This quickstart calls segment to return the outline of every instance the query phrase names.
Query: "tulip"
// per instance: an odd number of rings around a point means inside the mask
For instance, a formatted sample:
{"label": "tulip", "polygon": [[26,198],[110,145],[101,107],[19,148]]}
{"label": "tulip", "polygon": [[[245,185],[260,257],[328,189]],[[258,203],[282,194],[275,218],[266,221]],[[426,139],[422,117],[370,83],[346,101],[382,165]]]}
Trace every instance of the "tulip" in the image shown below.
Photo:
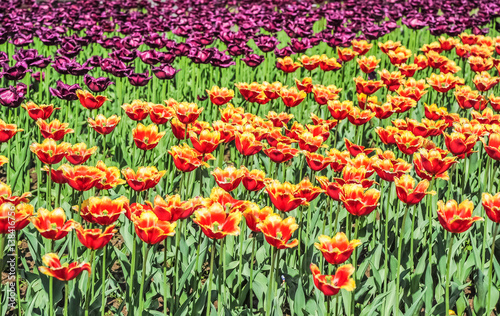
{"label": "tulip", "polygon": [[92,118],[88,118],[88,122],[90,126],[91,127],[97,132],[102,135],[106,135],[112,132],[119,122],[120,122],[121,118],[115,115],[110,116],[112,117],[107,118],[101,114],[98,114],[94,121]]}
{"label": "tulip", "polygon": [[[7,88],[0,88],[0,104],[7,107],[11,108],[15,108],[19,107],[24,100],[26,92],[27,91],[21,91],[21,88],[20,90],[22,84],[18,84],[18,86],[10,86]],[[24,87],[26,87],[25,84]]]}
{"label": "tulip", "polygon": [[139,123],[136,128],[132,130],[133,138],[135,143],[138,148],[145,151],[153,149],[157,146],[159,142],[166,133],[167,132],[158,132],[158,126],[155,124],[148,125],[147,127],[140,123]]}
{"label": "tulip", "polygon": [[221,239],[228,235],[239,235],[240,231],[239,224],[241,220],[242,214],[239,212],[230,213],[229,215],[225,213],[224,207],[219,203],[214,203],[208,208],[201,208],[194,212],[195,216],[193,222],[199,225],[204,234],[211,239]]}
{"label": "tulip", "polygon": [[296,247],[298,244],[297,238],[290,242],[289,241],[294,231],[298,229],[299,226],[295,223],[295,218],[289,217],[283,220],[278,214],[273,214],[268,216],[264,220],[257,224],[257,228],[263,233],[266,240],[270,245],[278,249],[283,249]]}
{"label": "tulip", "polygon": [[320,154],[316,153],[312,153],[307,151],[304,151],[304,155],[306,156],[306,162],[310,169],[316,172],[324,169],[330,165],[333,162],[334,158],[329,156],[324,156]]}
{"label": "tulip", "polygon": [[225,190],[225,191],[230,192],[237,188],[241,182],[245,174],[245,171],[241,169],[237,169],[232,166],[230,166],[223,170],[217,167],[214,171],[210,172],[213,175],[218,186]]}
{"label": "tulip", "polygon": [[281,211],[286,213],[296,208],[300,205],[306,205],[308,204],[306,199],[301,197],[296,197],[297,190],[296,186],[288,182],[281,183],[275,180],[266,185],[266,191],[269,195],[271,201],[276,208]]}
{"label": "tulip", "polygon": [[473,82],[475,85],[477,90],[481,91],[482,92],[490,90],[492,88],[500,82],[500,77],[492,77],[486,72],[481,72],[474,77]]}
{"label": "tulip", "polygon": [[315,243],[314,245],[322,254],[327,262],[334,265],[341,264],[348,260],[355,248],[362,244],[360,240],[353,240],[349,241],[344,233],[340,232],[331,238],[325,235],[320,235],[318,238],[320,243]]}
{"label": "tulip", "polygon": [[145,211],[136,217],[135,214],[132,218],[134,224],[135,230],[140,239],[146,243],[150,245],[154,245],[159,243],[175,234],[174,228],[178,225],[174,222],[163,221],[159,220],[155,213],[151,211]]}
{"label": "tulip", "polygon": [[48,267],[38,267],[39,271],[44,274],[62,281],[66,282],[74,279],[80,275],[83,271],[87,271],[90,275],[91,271],[91,267],[89,263],[83,263],[73,262],[69,264],[61,264],[59,257],[56,253],[47,253],[42,257],[43,263]]}
{"label": "tulip", "polygon": [[11,233],[12,227],[16,231],[20,231],[28,225],[33,214],[34,207],[32,205],[25,203],[19,203],[16,205],[10,202],[3,202],[0,206],[0,235],[5,235]]}
{"label": "tulip", "polygon": [[389,40],[384,43],[380,43],[379,41],[378,45],[382,52],[386,54],[390,51],[392,51],[401,46],[401,42],[397,41],[398,42],[394,42],[391,40]]}
{"label": "tulip", "polygon": [[82,202],[81,209],[78,205],[73,207],[74,211],[79,211],[82,218],[91,223],[98,224],[103,226],[107,226],[113,224],[117,220],[120,215],[125,212],[129,202],[128,199],[123,196],[113,200],[107,197],[92,197]]}
{"label": "tulip", "polygon": [[321,70],[325,71],[334,71],[338,70],[342,68],[342,66],[337,60],[335,57],[329,58],[325,55],[321,55],[319,65]]}
{"label": "tulip", "polygon": [[4,122],[4,121],[0,119],[0,143],[3,143],[8,141],[13,137],[19,132],[23,131],[23,129],[18,129],[16,124],[8,124]]}
{"label": "tulip", "polygon": [[113,237],[113,235],[119,230],[115,229],[115,225],[107,226],[105,230],[103,230],[98,228],[94,229],[84,229],[81,225],[77,225],[75,230],[77,237],[81,244],[85,246],[86,248],[95,250],[100,249],[106,246]]}
{"label": "tulip", "polygon": [[335,148],[331,149],[331,150],[326,152],[327,156],[328,156],[334,159],[333,160],[330,166],[336,172],[340,172],[345,166],[351,154],[347,151],[343,151],[341,152]]}
{"label": "tulip", "polygon": [[161,196],[157,195],[154,200],[154,207],[152,210],[157,216],[159,220],[173,222],[187,218],[193,214],[196,210],[203,206],[201,203],[201,200],[196,198],[188,201],[181,201],[180,196],[178,195],[166,196],[165,200]]}
{"label": "tulip", "polygon": [[25,104],[21,106],[27,111],[29,116],[34,120],[37,121],[38,119],[47,120],[52,114],[54,110],[58,110],[61,108],[54,108],[53,104],[48,105],[44,104],[38,105],[31,101],[30,101]]}
{"label": "tulip", "polygon": [[378,160],[373,163],[373,168],[382,179],[386,181],[393,182],[396,180],[394,179],[402,176],[410,171],[412,167],[409,163],[401,159],[394,160],[390,159],[384,159],[382,160]]}
{"label": "tulip", "polygon": [[50,165],[57,164],[63,159],[66,154],[68,148],[71,147],[71,144],[63,142],[64,143],[56,144],[56,140],[48,138],[43,141],[42,144],[34,143],[30,145],[30,150],[39,158],[42,163]]}
{"label": "tulip", "polygon": [[359,66],[361,71],[367,74],[372,73],[375,69],[379,67],[380,59],[376,59],[376,57],[375,56],[371,56],[367,57],[366,56],[362,56],[362,57],[357,59],[357,62]]}
{"label": "tulip", "polygon": [[122,172],[128,184],[133,190],[138,191],[144,191],[149,189],[157,185],[162,177],[165,175],[166,171],[158,171],[156,167],[139,167],[136,173],[132,168],[123,169]]}
{"label": "tulip", "polygon": [[485,139],[481,138],[481,142],[483,143],[484,148],[486,152],[492,159],[496,160],[500,160],[500,133],[491,133],[488,138],[488,139],[487,143]]}
{"label": "tulip", "polygon": [[417,204],[428,194],[434,195],[437,193],[434,191],[426,191],[429,187],[430,184],[428,180],[421,180],[415,187],[415,179],[407,174],[405,174],[398,177],[395,177],[394,180],[396,187],[396,192],[399,199],[404,203],[408,205],[413,205]]}
{"label": "tulip", "polygon": [[57,141],[61,140],[65,135],[70,133],[74,133],[74,129],[67,128],[69,125],[69,123],[62,123],[57,119],[55,119],[49,123],[41,119],[36,120],[36,124],[39,128],[42,136],[47,139],[48,138],[55,139],[53,140]]}
{"label": "tulip", "polygon": [[344,185],[340,194],[340,198],[344,205],[347,211],[353,215],[358,216],[362,216],[367,215],[373,211],[378,205],[378,201],[380,197],[380,191],[373,189],[365,190],[362,185],[356,184],[348,184]]}
{"label": "tulip", "polygon": [[373,46],[374,45],[369,43],[365,40],[352,40],[351,43],[354,51],[360,55],[365,55]]}
{"label": "tulip", "polygon": [[283,88],[280,91],[280,96],[282,99],[285,106],[290,107],[295,107],[301,103],[306,97],[307,96],[306,92],[302,91],[297,91],[297,89],[293,87],[289,89]]}
{"label": "tulip", "polygon": [[135,100],[130,104],[124,104],[123,103],[122,108],[126,113],[129,118],[135,121],[141,121],[147,117],[149,113],[149,108],[147,103],[139,100]]}
{"label": "tulip", "polygon": [[43,237],[48,239],[55,240],[59,240],[63,238],[74,228],[77,223],[71,219],[66,222],[66,216],[64,210],[61,208],[56,208],[51,212],[43,208],[39,208],[37,213],[34,218],[33,216],[30,220]]}
{"label": "tulip", "polygon": [[197,104],[195,103],[182,102],[175,105],[174,104],[174,109],[176,112],[177,119],[182,123],[186,125],[193,123],[199,116],[203,109],[204,108],[198,108]]}
{"label": "tulip", "polygon": [[57,84],[57,88],[55,88],[49,87],[49,90],[52,95],[60,99],[69,101],[73,101],[78,99],[78,96],[76,95],[76,91],[81,89],[79,85],[77,84],[71,85],[65,84],[61,81],[59,80],[55,83]]}
{"label": "tulip", "polygon": [[174,163],[177,169],[183,172],[190,172],[203,165],[208,167],[208,164],[203,161],[201,154],[184,143],[182,146],[172,146],[168,152],[173,158]]}
{"label": "tulip", "polygon": [[96,93],[100,93],[105,91],[110,85],[115,84],[107,77],[103,77],[95,78],[87,74],[85,74],[84,78],[84,82],[90,90]]}
{"label": "tulip", "polygon": [[104,102],[108,100],[107,97],[99,95],[95,96],[91,94],[91,93],[87,91],[78,90],[77,89],[76,94],[82,106],[87,109],[92,110],[99,109],[104,103]]}
{"label": "tulip", "polygon": [[456,157],[446,157],[448,151],[440,151],[437,149],[432,149],[428,150],[421,147],[418,154],[414,155],[414,164],[416,160],[420,160],[422,165],[423,169],[432,176],[436,177],[445,173],[453,164],[457,163]]}
{"label": "tulip", "polygon": [[69,147],[68,147],[66,152],[65,157],[71,164],[76,165],[82,164],[86,162],[90,157],[93,154],[97,151],[97,146],[87,149],[87,145],[84,143],[79,143]]}
{"label": "tulip", "polygon": [[298,68],[302,67],[302,64],[298,62],[294,62],[289,56],[287,56],[283,58],[278,58],[276,63],[276,67],[281,70],[285,73],[291,73],[295,72]]}
{"label": "tulip", "polygon": [[394,137],[396,144],[401,152],[407,155],[413,155],[416,151],[420,149],[424,143],[425,139],[420,136],[415,136],[412,132],[408,131],[404,131],[399,134],[395,134]]}
{"label": "tulip", "polygon": [[383,83],[387,88],[390,91],[394,91],[398,90],[401,85],[401,83],[403,79],[403,77],[399,71],[394,72],[390,72],[385,69],[381,71],[379,71],[379,74]]}
{"label": "tulip", "polygon": [[210,90],[206,90],[206,91],[210,98],[210,101],[216,105],[219,106],[223,105],[229,102],[234,96],[234,91],[230,89],[223,87],[225,88],[220,88],[217,86],[213,86]]}
{"label": "tulip", "polygon": [[354,79],[356,86],[356,92],[360,94],[362,93],[367,95],[371,95],[377,91],[384,85],[382,81],[373,81],[369,80],[367,81],[365,80],[361,77],[354,78]]}
{"label": "tulip", "polygon": [[319,269],[315,264],[311,263],[310,268],[313,274],[313,278],[315,286],[326,296],[332,296],[337,294],[342,289],[349,291],[353,291],[356,286],[354,279],[350,278],[354,271],[354,267],[350,264],[339,267],[334,275],[322,275]]}
{"label": "tulip", "polygon": [[217,146],[221,143],[225,141],[221,139],[220,132],[216,131],[203,130],[198,136],[194,133],[190,131],[190,139],[192,143],[194,148],[199,152],[203,154],[208,154],[214,152]]}
{"label": "tulip", "polygon": [[98,161],[96,168],[103,172],[104,176],[101,181],[96,183],[95,186],[98,190],[108,190],[116,187],[116,186],[124,184],[126,181],[120,178],[120,170],[116,167],[107,167],[103,161]]}
{"label": "tulip", "polygon": [[238,151],[242,154],[246,156],[249,156],[257,154],[262,149],[263,145],[260,141],[257,141],[255,135],[249,132],[239,133],[237,131],[235,138],[235,144]]}
{"label": "tulip", "polygon": [[484,220],[483,218],[476,216],[472,218],[472,212],[474,208],[472,201],[466,200],[459,204],[455,200],[451,200],[445,203],[442,201],[438,201],[438,219],[441,225],[447,230],[452,233],[462,233],[466,231],[471,227],[474,222]]}

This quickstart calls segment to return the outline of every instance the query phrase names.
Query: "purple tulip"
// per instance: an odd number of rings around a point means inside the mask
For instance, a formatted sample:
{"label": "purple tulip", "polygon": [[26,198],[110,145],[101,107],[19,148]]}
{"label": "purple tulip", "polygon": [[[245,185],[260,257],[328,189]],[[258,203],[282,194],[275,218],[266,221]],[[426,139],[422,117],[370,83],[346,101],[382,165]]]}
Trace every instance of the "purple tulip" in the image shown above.
{"label": "purple tulip", "polygon": [[24,94],[18,91],[16,86],[10,86],[7,88],[0,88],[0,104],[4,106],[12,108],[16,108],[20,106],[24,99]]}
{"label": "purple tulip", "polygon": [[58,53],[69,58],[73,58],[77,56],[83,48],[74,40],[65,40],[61,46],[61,48],[57,50],[57,54]]}
{"label": "purple tulip", "polygon": [[18,61],[14,66],[10,67],[6,64],[3,65],[3,70],[2,74],[5,79],[12,81],[18,81],[23,79],[28,72],[32,72],[32,70],[29,70],[26,62],[22,61]]}
{"label": "purple tulip", "polygon": [[106,72],[112,74],[117,77],[125,77],[134,70],[133,69],[133,68],[126,65],[126,64],[119,60],[109,59],[111,58],[106,58],[101,61],[101,69]]}
{"label": "purple tulip", "polygon": [[262,63],[264,61],[265,57],[260,55],[254,54],[248,54],[246,57],[241,59],[241,60],[245,62],[247,66],[252,67],[256,67]]}
{"label": "purple tulip", "polygon": [[93,55],[87,59],[86,63],[92,66],[93,67],[100,67],[102,59],[102,57],[97,55]]}
{"label": "purple tulip", "polygon": [[285,46],[284,48],[278,49],[278,48],[274,51],[276,56],[280,58],[287,57],[285,56],[290,56],[293,52],[291,48],[289,46]]}
{"label": "purple tulip", "polygon": [[60,80],[58,80],[56,84],[57,84],[57,88],[55,88],[49,87],[49,90],[52,95],[60,99],[70,101],[77,100],[78,98],[76,94],[77,89],[78,90],[82,88],[77,84],[69,85],[64,83]]}
{"label": "purple tulip", "polygon": [[149,65],[155,65],[159,63],[161,58],[163,54],[162,52],[159,52],[153,49],[142,52],[138,52],[139,58],[145,63]]}
{"label": "purple tulip", "polygon": [[129,81],[130,84],[134,86],[144,86],[148,84],[148,83],[152,78],[153,77],[148,75],[150,74],[147,72],[143,73],[130,73],[127,77]]}
{"label": "purple tulip", "polygon": [[152,71],[157,78],[163,80],[168,79],[166,80],[170,80],[175,77],[176,73],[180,71],[167,64],[165,64],[158,67],[154,67],[153,66]]}
{"label": "purple tulip", "polygon": [[254,38],[255,43],[260,50],[265,53],[273,51],[277,46],[280,43],[275,37],[263,35],[264,36],[260,36],[255,39]]}
{"label": "purple tulip", "polygon": [[0,50],[0,64],[5,64],[3,63],[7,64],[9,61],[9,57],[6,52],[1,52]]}
{"label": "purple tulip", "polygon": [[109,53],[109,57],[115,59],[119,60],[126,63],[133,61],[138,55],[136,50],[131,50],[131,51],[125,48],[121,48],[121,49],[113,51],[114,52]]}
{"label": "purple tulip", "polygon": [[84,77],[84,82],[91,91],[98,93],[105,91],[110,85],[115,84],[107,77],[103,77],[95,78],[87,74]]}
{"label": "purple tulip", "polygon": [[20,47],[29,45],[33,43],[33,38],[32,34],[30,34],[26,35],[22,33],[18,33],[13,39],[11,42],[11,43],[17,47]]}

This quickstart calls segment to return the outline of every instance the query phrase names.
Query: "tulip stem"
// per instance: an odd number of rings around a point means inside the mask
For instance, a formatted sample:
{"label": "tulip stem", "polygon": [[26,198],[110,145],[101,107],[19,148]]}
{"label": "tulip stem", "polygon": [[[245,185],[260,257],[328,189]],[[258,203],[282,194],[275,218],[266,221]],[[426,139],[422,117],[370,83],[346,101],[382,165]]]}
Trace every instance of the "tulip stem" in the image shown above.
{"label": "tulip stem", "polygon": [[[87,288],[85,302],[85,316],[88,316],[89,314],[89,307],[91,298],[91,291],[90,293],[91,288],[91,284],[93,284],[93,277],[95,274],[96,273],[92,273],[92,282],[88,282],[87,284]],[[94,267],[95,250],[93,248],[91,251],[90,263],[92,267],[93,269]]]}
{"label": "tulip stem", "polygon": [[[355,232],[354,239],[358,239],[359,226],[359,222],[360,216],[355,216],[355,228]],[[354,250],[352,260],[353,266],[354,266],[356,270],[358,265],[357,263],[358,259],[357,254],[357,247],[355,247]],[[351,305],[351,313],[352,315],[356,315],[355,310],[355,293],[353,290],[352,294]],[[349,214],[348,216],[354,216],[354,215]]]}
{"label": "tulip stem", "polygon": [[211,246],[211,251],[210,268],[208,280],[208,295],[207,299],[206,316],[210,316],[211,306],[211,293],[213,273],[214,258],[216,245],[216,239],[213,239],[212,248]]}
{"label": "tulip stem", "polygon": [[[389,218],[389,206],[392,195],[392,189],[391,185],[388,185],[384,188],[388,188],[388,192],[386,202],[384,221],[384,276],[385,280],[384,285],[384,292],[387,292],[387,289],[389,280],[388,273],[389,272],[388,261],[389,257],[388,244]],[[384,300],[383,309],[381,310],[385,311],[386,309],[386,300]]]}
{"label": "tulip stem", "polygon": [[302,270],[301,250],[301,245],[302,241],[301,237],[303,221],[302,219],[303,219],[304,206],[301,206],[297,209],[299,213],[298,224],[299,225],[298,232],[298,239],[299,243],[298,244],[298,256],[299,272],[303,271]]}
{"label": "tulip stem", "polygon": [[[20,283],[20,279],[18,265],[19,256],[18,245],[19,232],[17,230],[15,233],[15,264],[16,270],[15,268],[16,285],[17,305],[18,315],[21,316],[22,313],[21,308]],[[3,247],[0,251],[4,252],[3,251]],[[1,271],[3,271],[3,269],[0,270]]]}
{"label": "tulip stem", "polygon": [[[427,206],[428,224],[428,232],[427,234],[428,244],[429,258],[428,263],[432,268],[432,204],[432,199],[433,201],[432,195],[428,195],[426,208]],[[429,191],[431,191],[434,185],[435,179],[435,177],[432,177],[429,187]]]}
{"label": "tulip stem", "polygon": [[252,239],[252,253],[250,263],[250,272],[249,295],[250,314],[253,314],[253,270],[255,254],[256,236],[253,236]]}
{"label": "tulip stem", "polygon": [[271,311],[273,296],[273,289],[275,281],[274,279],[274,275],[275,263],[278,250],[273,247],[272,248],[272,256],[270,270],[269,284],[266,310],[266,316],[270,316],[271,315]]}
{"label": "tulip stem", "polygon": [[54,315],[53,302],[53,277],[50,277],[49,280],[49,315],[52,316]]}
{"label": "tulip stem", "polygon": [[[167,251],[168,247],[167,244],[167,240],[168,238],[167,237],[164,241],[164,259],[163,266],[164,264],[163,283],[164,288],[163,307],[164,315],[166,316],[167,314],[167,295],[168,297],[167,288]],[[197,268],[197,263],[196,266]]]}
{"label": "tulip stem", "polygon": [[245,221],[242,221],[241,231],[239,237],[239,260],[238,281],[238,290],[237,288],[238,298],[239,298],[241,294],[242,274],[242,270],[243,266],[242,262],[243,258],[243,239],[246,238],[246,228]]}
{"label": "tulip stem", "polygon": [[183,221],[180,222],[178,233],[177,231],[176,236],[176,241],[175,260],[175,264],[174,268],[175,280],[173,287],[173,291],[172,296],[173,294],[175,298],[175,302],[173,307],[175,311],[177,307],[178,301],[178,297],[177,293],[179,289],[178,290],[179,274],[179,258],[180,240],[180,236],[182,231]]}
{"label": "tulip stem", "polygon": [[[487,158],[487,164],[485,172],[484,181],[484,187],[483,192],[490,192],[488,180],[492,181],[490,175],[491,171],[491,163],[492,159],[488,157]],[[481,266],[484,270],[485,265],[486,249],[486,238],[488,231],[488,227],[487,222],[484,223],[483,236],[482,254],[481,258],[482,258]],[[484,207],[483,209],[483,218],[484,216]]]}
{"label": "tulip stem", "polygon": [[61,196],[62,184],[58,184],[58,191],[56,199],[56,206],[60,206],[60,200]]}
{"label": "tulip stem", "polygon": [[[410,207],[409,204],[406,204],[402,222],[402,225],[400,229],[399,239],[398,256],[397,272],[396,285],[396,295],[394,307],[394,315],[397,316],[400,312],[399,308],[399,304],[400,276],[400,272],[401,258],[404,236],[404,232],[405,224],[408,212]],[[398,216],[396,216],[396,220],[398,221]],[[397,235],[397,230],[396,233]]]}
{"label": "tulip stem", "polygon": [[[414,260],[413,256],[414,256],[413,250],[414,246],[414,239],[413,241],[415,223],[416,215],[417,211],[415,209],[413,210],[411,227],[410,236],[410,257],[411,265],[410,276],[413,272],[414,268]],[[411,276],[410,279],[411,281]]]}
{"label": "tulip stem", "polygon": [[330,306],[331,300],[331,296],[326,296],[326,315],[329,316],[331,315],[331,310]]}
{"label": "tulip stem", "polygon": [[49,171],[47,175],[47,194],[46,199],[47,204],[47,208],[50,212],[52,210],[51,197],[51,193],[52,181],[51,177],[52,173],[52,166],[50,163],[49,167]]}
{"label": "tulip stem", "polygon": [[336,231],[337,231],[339,217],[340,215],[340,210],[341,202],[339,201],[337,201],[337,208],[335,222],[333,228],[331,228],[331,232],[332,234]]}
{"label": "tulip stem", "polygon": [[450,238],[448,250],[448,256],[446,270],[446,277],[445,298],[445,310],[446,314],[449,311],[450,307],[449,297],[450,297],[449,289],[450,283],[450,266],[452,254],[452,249],[454,238],[454,234],[450,232]]}
{"label": "tulip stem", "polygon": [[493,239],[491,249],[490,258],[490,262],[488,274],[488,279],[489,281],[488,286],[486,308],[486,315],[490,315],[491,313],[490,307],[491,297],[491,288],[493,280],[492,275],[493,266],[495,258],[494,252],[495,250],[495,243],[499,225],[500,224],[496,223],[493,233]]}
{"label": "tulip stem", "polygon": [[137,249],[136,251],[137,243],[134,237],[133,239],[133,243],[131,257],[131,267],[130,274],[129,293],[129,298],[130,300],[129,305],[129,309],[132,310],[133,308],[133,300],[134,302],[133,295],[134,277],[136,262],[136,255]]}
{"label": "tulip stem", "polygon": [[146,275],[146,269],[147,259],[150,248],[145,243],[144,245],[145,251],[143,259],[142,276],[141,285],[140,283],[139,300],[139,307],[138,311],[142,314],[144,310],[143,308],[144,302],[143,294],[144,288],[145,279]]}
{"label": "tulip stem", "polygon": [[[105,290],[106,288],[105,284],[106,280],[106,265],[107,245],[104,245],[103,249],[102,260],[102,301],[101,312],[101,316],[104,316],[105,312],[106,300]],[[146,256],[147,258],[147,254],[146,252]],[[143,310],[141,309],[140,309],[141,311]]]}
{"label": "tulip stem", "polygon": [[68,281],[66,281],[65,284],[65,293],[64,310],[64,316],[67,316],[68,314],[68,308],[69,294],[69,290]]}

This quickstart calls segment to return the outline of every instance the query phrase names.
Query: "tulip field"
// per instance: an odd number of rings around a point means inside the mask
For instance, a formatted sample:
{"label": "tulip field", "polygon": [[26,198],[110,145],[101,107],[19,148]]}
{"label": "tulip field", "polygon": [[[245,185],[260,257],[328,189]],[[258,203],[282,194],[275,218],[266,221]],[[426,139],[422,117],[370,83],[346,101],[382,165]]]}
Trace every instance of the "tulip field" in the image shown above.
{"label": "tulip field", "polygon": [[14,0],[0,2],[0,264],[2,273],[0,314],[5,315],[112,315],[227,316],[236,315],[305,316],[500,315],[500,246],[498,242],[500,211],[500,2],[484,0],[300,1],[110,0]]}

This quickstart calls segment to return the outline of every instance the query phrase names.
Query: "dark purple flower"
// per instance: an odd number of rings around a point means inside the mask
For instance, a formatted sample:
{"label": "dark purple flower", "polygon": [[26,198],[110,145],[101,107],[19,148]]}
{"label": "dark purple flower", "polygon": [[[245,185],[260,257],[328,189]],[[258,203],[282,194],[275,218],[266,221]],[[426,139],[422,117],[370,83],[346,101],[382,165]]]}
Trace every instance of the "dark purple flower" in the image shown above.
{"label": "dark purple flower", "polygon": [[211,60],[211,64],[214,66],[222,68],[227,68],[231,66],[236,64],[234,60],[229,56],[220,52],[216,52],[212,57]]}
{"label": "dark purple flower", "polygon": [[61,43],[61,39],[59,34],[56,32],[54,30],[42,27],[41,29],[37,31],[37,35],[40,40],[44,45],[51,46],[57,45]]}
{"label": "dark purple flower", "polygon": [[248,54],[246,57],[241,59],[243,61],[250,67],[256,67],[262,63],[265,59],[265,57],[260,55],[254,54]]}
{"label": "dark purple flower", "polygon": [[50,91],[52,95],[60,99],[70,101],[77,100],[78,98],[76,94],[77,89],[78,90],[82,88],[77,84],[70,85],[66,84],[59,80],[58,80],[56,84],[57,84],[57,88],[55,88],[49,87],[49,91]]}
{"label": "dark purple flower", "polygon": [[91,66],[82,65],[76,62],[76,60],[72,59],[71,61],[66,64],[66,68],[71,75],[76,76],[81,76],[85,75],[89,71],[94,68]]}
{"label": "dark purple flower", "polygon": [[275,37],[263,35],[254,39],[255,43],[260,50],[265,53],[273,51],[277,46],[280,43]]}
{"label": "dark purple flower", "polygon": [[109,59],[111,58],[106,58],[101,61],[101,69],[106,72],[112,74],[117,77],[125,77],[134,70],[133,69],[133,68],[126,65],[126,64],[119,60]]}
{"label": "dark purple flower", "polygon": [[24,35],[26,34],[21,33],[17,33],[11,42],[14,45],[18,47],[26,46],[33,43],[33,38],[32,34]]}
{"label": "dark purple flower", "polygon": [[102,57],[97,55],[94,55],[88,58],[86,63],[94,67],[100,67],[101,63]]}
{"label": "dark purple flower", "polygon": [[158,67],[154,67],[153,66],[152,71],[157,78],[163,80],[167,79],[168,80],[172,79],[175,77],[176,73],[180,71],[167,64],[165,64]]}
{"label": "dark purple flower", "polygon": [[208,95],[207,94],[200,96],[201,95],[197,95],[197,100],[200,101],[205,101],[208,97]]}
{"label": "dark purple flower", "polygon": [[144,86],[148,84],[148,83],[152,78],[153,77],[148,75],[150,74],[147,72],[143,73],[130,73],[127,77],[131,85],[136,86]]}
{"label": "dark purple flower", "polygon": [[39,59],[40,54],[39,56],[37,49],[20,49],[13,55],[13,59],[17,61],[25,61],[28,66]]}
{"label": "dark purple flower", "polygon": [[6,64],[3,65],[3,69],[4,71],[2,73],[4,78],[8,80],[15,81],[22,80],[25,76],[27,72],[31,72],[32,71],[28,69],[27,63],[23,61],[18,61],[14,66],[10,67]]}
{"label": "dark purple flower", "polygon": [[109,57],[119,60],[126,63],[133,61],[137,56],[138,55],[136,50],[129,50],[125,48],[121,48],[121,49],[113,51],[114,52],[109,53]]}
{"label": "dark purple flower", "polygon": [[69,58],[73,58],[77,56],[83,48],[74,40],[65,40],[61,46],[61,48],[57,50],[58,53],[65,56]]}
{"label": "dark purple flower", "polygon": [[84,77],[84,82],[91,91],[98,93],[102,92],[106,90],[109,85],[115,84],[107,77],[103,77],[95,78],[87,74]]}
{"label": "dark purple flower", "polygon": [[139,58],[145,63],[149,65],[155,65],[159,63],[161,58],[163,54],[162,52],[159,52],[153,49],[148,50],[143,52],[138,52]]}
{"label": "dark purple flower", "polygon": [[290,46],[291,50],[295,53],[304,53],[307,49],[312,47],[312,46],[309,39],[308,38],[304,38],[301,40],[295,39],[297,38],[292,38],[290,44]]}
{"label": "dark purple flower", "polygon": [[202,49],[192,48],[188,56],[193,62],[199,64],[201,63],[206,64],[210,62],[210,58],[214,55],[214,50],[212,49]]}
{"label": "dark purple flower", "polygon": [[186,56],[188,55],[191,48],[191,45],[190,45],[186,43],[182,42],[177,44],[170,50],[177,56]]}
{"label": "dark purple flower", "polygon": [[12,108],[16,108],[20,106],[24,99],[24,94],[19,92],[18,91],[16,86],[10,86],[7,88],[0,88],[0,104],[4,106]]}
{"label": "dark purple flower", "polygon": [[285,56],[290,56],[293,52],[291,48],[289,46],[285,46],[284,48],[278,49],[278,48],[274,51],[276,56],[280,58],[287,57]]}

